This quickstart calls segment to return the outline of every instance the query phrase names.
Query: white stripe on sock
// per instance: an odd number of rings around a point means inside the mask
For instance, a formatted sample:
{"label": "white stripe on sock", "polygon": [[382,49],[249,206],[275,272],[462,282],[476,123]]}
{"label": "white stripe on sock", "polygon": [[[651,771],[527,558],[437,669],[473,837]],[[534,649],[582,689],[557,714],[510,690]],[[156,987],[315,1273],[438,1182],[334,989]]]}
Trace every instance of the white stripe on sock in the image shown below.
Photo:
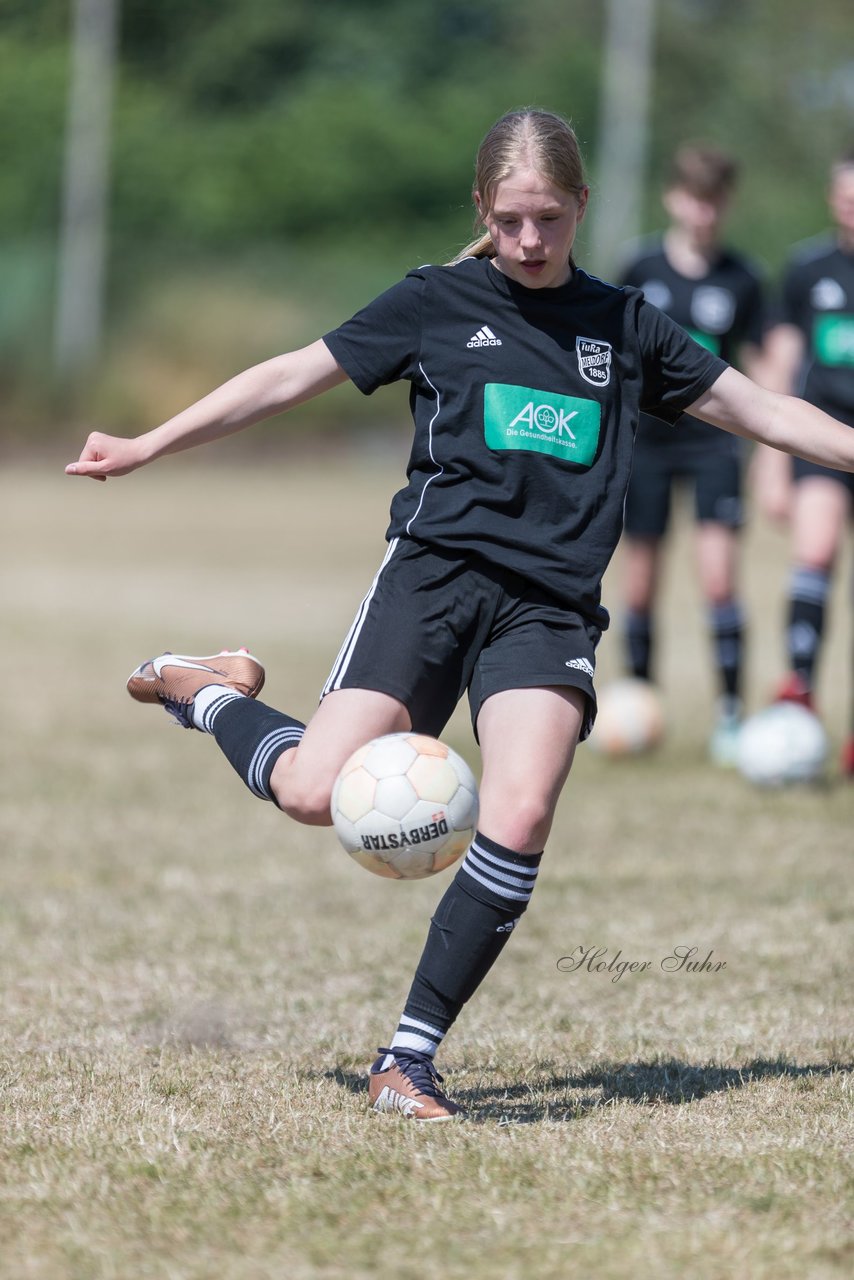
{"label": "white stripe on sock", "polygon": [[431,1058],[435,1054],[442,1037],[438,1041],[416,1033],[409,1033],[397,1031],[394,1036],[391,1047],[392,1051],[396,1049],[408,1049],[415,1052],[428,1054]]}
{"label": "white stripe on sock", "polygon": [[531,896],[531,890],[524,892],[518,892],[505,889],[497,885],[494,880],[486,878],[475,871],[468,863],[468,858],[460,870],[501,897],[512,900],[528,902]]}
{"label": "white stripe on sock", "polygon": [[304,733],[304,727],[290,725],[275,730],[266,736],[257,747],[249,766],[247,780],[248,787],[258,796],[268,800],[272,798],[270,792],[263,782],[264,769],[273,753],[281,754],[280,748],[289,749],[298,745]]}
{"label": "white stripe on sock", "polygon": [[191,717],[196,728],[208,733],[212,733],[214,721],[222,708],[235,699],[247,696],[232,689],[228,686],[220,684],[211,684],[202,688],[194,697]]}
{"label": "white stripe on sock", "polygon": [[444,1033],[431,1025],[413,1018],[404,1013],[400,1019],[399,1027],[412,1028],[422,1030],[428,1033],[438,1040],[441,1039]]}
{"label": "white stripe on sock", "polygon": [[[487,854],[476,845],[472,843],[460,869],[485,883],[492,883],[495,892],[502,896],[511,896],[511,889],[520,890],[521,894],[513,893],[512,896],[529,898],[533,892],[538,870],[538,866],[529,872],[513,863],[503,862]],[[510,868],[519,874],[507,874]],[[504,871],[497,870],[498,865],[504,867]]]}

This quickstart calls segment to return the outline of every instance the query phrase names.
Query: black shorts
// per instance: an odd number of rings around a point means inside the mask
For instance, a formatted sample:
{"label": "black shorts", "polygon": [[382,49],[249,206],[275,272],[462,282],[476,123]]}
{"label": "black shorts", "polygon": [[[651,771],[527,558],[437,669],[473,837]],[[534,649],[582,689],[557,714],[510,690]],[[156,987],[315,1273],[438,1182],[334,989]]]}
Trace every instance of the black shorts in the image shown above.
{"label": "black shorts", "polygon": [[709,450],[638,447],[635,451],[626,502],[624,528],[629,536],[641,538],[661,538],[665,533],[669,523],[671,495],[674,482],[686,480],[693,484],[695,495],[695,514],[698,522],[710,521],[735,529],[743,523],[740,455],[732,449]]}
{"label": "black shorts", "polygon": [[595,718],[596,700],[592,681],[600,629],[516,574],[471,555],[457,555],[402,537],[393,540],[339,653],[321,696],[339,688],[363,688],[383,692],[401,701],[409,711],[413,729],[438,737],[466,689],[475,733],[479,709],[490,695],[511,689],[559,685],[577,687],[586,694],[587,706],[581,737],[587,737]]}
{"label": "black shorts", "polygon": [[848,491],[849,495],[854,499],[854,473],[841,471],[797,457],[792,458],[792,473],[793,479],[796,483],[803,479],[817,476],[835,481]]}

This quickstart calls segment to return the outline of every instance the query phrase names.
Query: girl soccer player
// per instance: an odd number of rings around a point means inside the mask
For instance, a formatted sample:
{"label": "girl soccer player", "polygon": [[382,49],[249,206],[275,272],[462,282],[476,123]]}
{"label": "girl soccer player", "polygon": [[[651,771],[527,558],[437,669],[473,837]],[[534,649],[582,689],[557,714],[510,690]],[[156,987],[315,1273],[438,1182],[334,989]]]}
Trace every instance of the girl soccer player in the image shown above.
{"label": "girl soccer player", "polygon": [[436,736],[466,690],[482,755],[480,828],[435,913],[397,1031],[369,1072],[370,1105],[422,1121],[450,1119],[460,1110],[444,1093],[432,1059],[447,1031],[495,962],[531,898],[551,820],[577,744],[593,723],[595,648],[609,617],[600,602],[600,581],[619,537],[639,410],[674,421],[684,410],[725,429],[842,469],[854,470],[854,435],[812,405],[762,390],[696,342],[636,290],[615,288],[578,270],[571,249],[589,201],[576,136],[566,121],[548,111],[513,111],[493,125],[479,148],[473,197],[483,233],[449,265],[420,267],[345,323],[310,346],[254,366],[157,428],[132,440],[92,433],[69,473],[99,479],[126,474],[156,458],[228,435],[351,379],[364,394],[399,378],[409,381],[415,430],[406,483],[393,499],[386,554],[333,666],[318,708],[307,725],[254,700],[264,676],[259,662],[244,652],[192,658],[167,654],[139,666],[128,682],[132,697],[165,704],[185,725],[210,733],[252,791],[303,823],[328,825],[331,787],[341,766],[354,749],[377,735],[412,729]]}

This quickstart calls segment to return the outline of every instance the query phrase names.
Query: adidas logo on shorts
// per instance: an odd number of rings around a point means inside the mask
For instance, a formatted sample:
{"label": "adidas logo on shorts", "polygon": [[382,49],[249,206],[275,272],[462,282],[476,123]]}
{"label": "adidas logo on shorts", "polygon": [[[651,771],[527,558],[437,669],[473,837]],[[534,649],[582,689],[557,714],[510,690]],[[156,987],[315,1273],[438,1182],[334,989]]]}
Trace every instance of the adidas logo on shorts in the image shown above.
{"label": "adidas logo on shorts", "polygon": [[566,661],[565,665],[570,668],[579,670],[592,677],[594,673],[594,669],[591,663],[585,657],[580,657]]}
{"label": "adidas logo on shorts", "polygon": [[484,325],[467,343],[467,348],[474,348],[486,346],[498,346],[503,345],[501,341],[491,330],[488,326]]}

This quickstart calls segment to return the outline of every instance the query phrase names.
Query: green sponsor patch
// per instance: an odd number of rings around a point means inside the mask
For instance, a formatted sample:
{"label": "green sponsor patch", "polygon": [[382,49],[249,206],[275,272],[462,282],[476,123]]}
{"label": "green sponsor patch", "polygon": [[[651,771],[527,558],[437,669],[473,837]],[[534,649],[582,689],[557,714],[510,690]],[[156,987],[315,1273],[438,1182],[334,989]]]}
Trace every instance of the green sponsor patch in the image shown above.
{"label": "green sponsor patch", "polygon": [[688,327],[686,331],[697,343],[716,355],[720,355],[721,343],[719,338],[696,329]]}
{"label": "green sponsor patch", "polygon": [[514,385],[487,383],[484,390],[484,432],[486,445],[493,450],[522,450],[542,453],[557,457],[581,466],[589,467],[595,459],[600,433],[601,407],[598,402]]}
{"label": "green sponsor patch", "polygon": [[816,318],[814,325],[813,342],[816,359],[823,365],[837,367],[854,367],[854,315],[829,314]]}

